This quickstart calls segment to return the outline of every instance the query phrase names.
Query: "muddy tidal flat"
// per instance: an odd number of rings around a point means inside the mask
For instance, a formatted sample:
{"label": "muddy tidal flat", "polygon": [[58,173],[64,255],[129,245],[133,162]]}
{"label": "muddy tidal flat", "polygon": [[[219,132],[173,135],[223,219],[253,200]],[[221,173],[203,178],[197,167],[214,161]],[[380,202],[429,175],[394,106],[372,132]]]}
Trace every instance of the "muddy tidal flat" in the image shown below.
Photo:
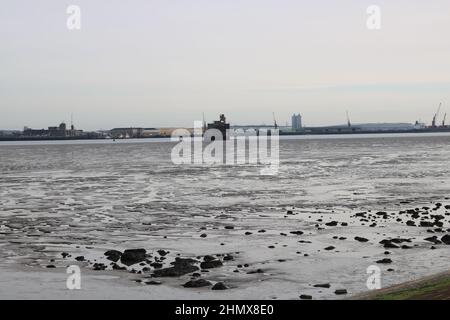
{"label": "muddy tidal flat", "polygon": [[[381,285],[385,287],[450,269],[450,135],[404,135],[289,138],[280,140],[280,168],[277,176],[261,176],[259,167],[254,165],[176,166],[171,162],[170,153],[174,144],[166,141],[124,141],[37,143],[0,143],[0,299],[111,299],[343,299],[367,290],[368,266],[378,266],[381,272]],[[81,270],[81,290],[67,290],[66,285],[68,265],[79,265]]]}

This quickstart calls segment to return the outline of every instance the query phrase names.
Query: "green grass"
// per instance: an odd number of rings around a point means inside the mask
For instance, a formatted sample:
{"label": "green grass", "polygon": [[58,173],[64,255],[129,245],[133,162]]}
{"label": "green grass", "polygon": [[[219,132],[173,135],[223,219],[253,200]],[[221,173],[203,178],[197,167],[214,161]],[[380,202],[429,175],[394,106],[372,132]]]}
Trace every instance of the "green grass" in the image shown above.
{"label": "green grass", "polygon": [[438,293],[446,290],[450,292],[450,277],[446,277],[436,282],[429,283],[416,288],[410,289],[401,290],[397,292],[388,293],[379,295],[374,298],[377,300],[399,300],[418,299],[422,299],[422,298],[426,299],[428,296],[432,298],[434,293]]}

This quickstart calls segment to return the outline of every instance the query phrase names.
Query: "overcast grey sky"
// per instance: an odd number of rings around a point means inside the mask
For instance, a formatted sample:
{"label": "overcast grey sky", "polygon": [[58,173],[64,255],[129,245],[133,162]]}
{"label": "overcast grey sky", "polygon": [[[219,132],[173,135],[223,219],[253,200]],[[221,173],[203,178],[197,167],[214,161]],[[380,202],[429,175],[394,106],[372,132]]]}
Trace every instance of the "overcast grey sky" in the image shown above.
{"label": "overcast grey sky", "polygon": [[[85,129],[106,129],[119,126],[192,126],[193,120],[200,120],[204,111],[208,121],[223,113],[235,124],[272,122],[272,111],[276,114],[278,122],[283,125],[294,112],[301,112],[307,125],[344,123],[348,108],[353,122],[411,122],[420,119],[429,123],[440,101],[450,113],[450,0],[400,0],[378,1],[352,0],[305,1],[299,0],[72,0],[1,0],[0,8],[0,129],[20,129],[25,125],[40,128],[70,120],[73,112],[76,126]],[[78,31],[68,31],[66,8],[72,4],[80,6],[82,28]],[[381,30],[368,30],[366,8],[373,4],[379,5],[382,11]]]}

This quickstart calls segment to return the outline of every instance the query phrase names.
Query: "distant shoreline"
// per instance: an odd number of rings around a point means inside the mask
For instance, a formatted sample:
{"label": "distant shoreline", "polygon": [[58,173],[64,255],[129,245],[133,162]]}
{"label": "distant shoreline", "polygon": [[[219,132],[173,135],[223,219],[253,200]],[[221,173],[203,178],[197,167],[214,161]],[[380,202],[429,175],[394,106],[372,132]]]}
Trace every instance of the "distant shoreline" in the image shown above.
{"label": "distant shoreline", "polygon": [[[309,132],[311,131],[295,132],[286,132],[280,131],[279,136],[307,136],[330,135],[347,135],[370,134],[395,134],[412,133],[416,134],[437,133],[450,133],[450,126],[445,128],[430,128],[407,130],[380,130],[376,131],[372,130],[344,131],[341,132],[337,131],[324,131],[320,130]],[[32,137],[28,136],[10,137],[1,136],[0,141],[49,141],[82,140],[118,140],[141,139],[154,139],[169,138],[171,136],[155,135],[153,136],[126,138],[113,138],[84,136],[52,137]]]}

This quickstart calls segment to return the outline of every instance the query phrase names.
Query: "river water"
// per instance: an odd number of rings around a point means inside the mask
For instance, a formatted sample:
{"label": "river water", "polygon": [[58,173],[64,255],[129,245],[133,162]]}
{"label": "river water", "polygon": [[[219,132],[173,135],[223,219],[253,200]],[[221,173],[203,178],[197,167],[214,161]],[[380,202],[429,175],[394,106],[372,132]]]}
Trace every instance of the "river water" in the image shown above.
{"label": "river water", "polygon": [[[280,140],[280,165],[277,175],[261,176],[258,165],[173,165],[170,156],[174,143],[161,139],[108,141],[0,142],[0,253],[3,265],[18,265],[35,270],[43,269],[52,259],[57,271],[68,263],[59,256],[61,250],[99,260],[105,249],[145,248],[149,251],[169,249],[168,261],[176,255],[191,257],[208,254],[235,253],[235,260],[204,275],[211,281],[224,281],[231,288],[217,294],[209,289],[179,289],[185,278],[169,279],[162,284],[176,292],[174,297],[187,298],[193,290],[205,298],[260,298],[298,298],[299,294],[307,293],[319,298],[334,298],[334,289],[343,287],[353,294],[365,290],[366,267],[383,255],[384,249],[377,243],[384,237],[410,237],[416,245],[409,250],[399,250],[384,277],[386,285],[448,269],[448,247],[441,245],[435,250],[430,250],[431,244],[422,239],[431,233],[426,228],[408,227],[392,217],[372,228],[351,216],[356,212],[377,211],[395,212],[422,206],[433,207],[436,202],[450,205],[450,135],[442,134],[372,135],[287,137]],[[333,220],[347,222],[349,226],[338,228],[318,228],[316,224]],[[318,282],[331,282],[331,289],[318,290],[310,286]],[[368,245],[362,246],[353,240],[354,234],[368,238]],[[444,230],[436,232],[439,237],[450,227],[448,214],[444,220]],[[260,275],[248,274],[252,269],[263,269]],[[300,229],[305,233],[300,237],[289,233]],[[18,290],[15,295],[19,298],[26,294]],[[335,250],[323,251],[327,246],[335,246]],[[83,264],[85,270],[91,270],[91,264]],[[336,240],[336,236],[346,236],[346,240]],[[237,265],[249,264],[248,270]],[[441,206],[436,212],[446,213]],[[293,215],[285,214],[292,209]]]}

